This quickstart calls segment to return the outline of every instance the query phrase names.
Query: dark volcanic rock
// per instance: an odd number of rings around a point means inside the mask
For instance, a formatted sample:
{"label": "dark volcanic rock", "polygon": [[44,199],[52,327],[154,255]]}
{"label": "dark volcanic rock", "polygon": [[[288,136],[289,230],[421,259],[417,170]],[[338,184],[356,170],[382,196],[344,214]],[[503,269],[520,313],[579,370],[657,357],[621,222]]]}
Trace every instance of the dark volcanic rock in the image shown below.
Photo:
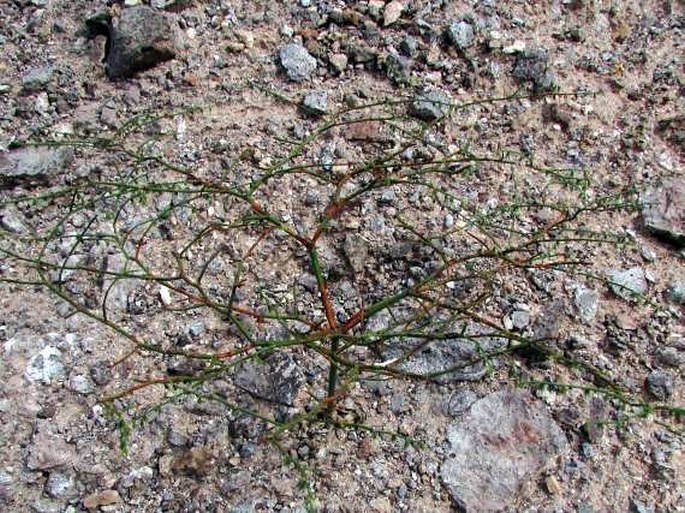
{"label": "dark volcanic rock", "polygon": [[292,356],[283,353],[272,355],[264,361],[248,361],[240,365],[236,370],[235,379],[236,384],[252,395],[272,402],[288,406],[292,406],[297,393],[304,382],[304,378],[300,367]]}
{"label": "dark volcanic rock", "polygon": [[546,469],[567,447],[566,439],[561,429],[551,418],[542,404],[538,403],[527,392],[504,390],[489,395],[475,402],[464,416],[452,423],[448,429],[448,439],[451,446],[450,455],[442,465],[441,478],[459,512],[499,511],[511,504],[518,494],[522,485]]}
{"label": "dark volcanic rock", "polygon": [[178,45],[178,37],[173,18],[145,6],[138,6],[124,10],[122,15],[118,22],[111,22],[109,29],[109,50],[105,58],[106,72],[109,77],[114,79],[131,77],[136,73],[151,68],[160,63],[172,59],[176,56]]}
{"label": "dark volcanic rock", "polygon": [[642,211],[645,227],[661,239],[681,247],[685,246],[685,178],[675,178],[666,182],[660,187],[656,187],[648,191],[643,198],[643,204]]}
{"label": "dark volcanic rock", "polygon": [[548,55],[546,51],[542,50],[527,51],[519,55],[516,60],[512,72],[513,77],[518,81],[522,83],[528,82],[532,83],[534,91],[539,92],[554,90],[555,85],[554,76],[548,65]]}
{"label": "dark volcanic rock", "polygon": [[427,121],[433,121],[445,117],[449,112],[451,103],[449,97],[445,94],[439,91],[425,91],[416,95],[410,105],[410,114],[419,119]]}
{"label": "dark volcanic rock", "polygon": [[50,177],[54,176],[63,171],[73,158],[73,152],[70,148],[26,147],[0,155],[0,185],[10,185],[44,183],[48,181]]}

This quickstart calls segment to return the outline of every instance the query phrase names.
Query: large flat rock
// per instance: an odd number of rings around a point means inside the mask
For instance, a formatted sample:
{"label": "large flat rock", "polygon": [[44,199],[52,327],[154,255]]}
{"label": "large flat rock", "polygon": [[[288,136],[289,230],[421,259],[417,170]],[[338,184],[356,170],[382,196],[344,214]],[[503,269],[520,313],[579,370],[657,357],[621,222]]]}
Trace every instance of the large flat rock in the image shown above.
{"label": "large flat rock", "polygon": [[63,173],[73,157],[73,152],[71,148],[65,147],[24,147],[0,155],[0,185],[10,186],[24,184],[47,183],[50,177]]}
{"label": "large flat rock", "polygon": [[549,467],[567,449],[567,441],[561,429],[548,414],[543,404],[537,402],[527,391],[503,390],[489,395],[475,402],[467,413],[452,423],[448,429],[448,439],[451,446],[450,457],[444,461],[441,470],[441,478],[458,511],[469,512],[499,511],[512,504],[520,492],[522,485]]}

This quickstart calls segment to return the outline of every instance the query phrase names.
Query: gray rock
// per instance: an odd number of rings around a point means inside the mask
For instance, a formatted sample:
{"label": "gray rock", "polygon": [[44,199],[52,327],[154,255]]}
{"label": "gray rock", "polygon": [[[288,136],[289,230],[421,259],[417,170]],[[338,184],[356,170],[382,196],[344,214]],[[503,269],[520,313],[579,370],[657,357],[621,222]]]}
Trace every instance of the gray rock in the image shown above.
{"label": "gray rock", "polygon": [[340,74],[344,72],[347,67],[348,63],[348,58],[346,54],[342,53],[335,53],[328,56],[329,63],[333,70],[336,74]]}
{"label": "gray rock", "polygon": [[319,159],[319,163],[322,169],[327,172],[331,172],[333,170],[333,166],[335,162],[335,151],[336,147],[335,142],[331,142],[323,145],[320,151]]}
{"label": "gray rock", "polygon": [[636,295],[644,295],[647,291],[647,283],[644,271],[639,267],[634,267],[627,270],[612,269],[607,273],[609,282],[609,287],[614,294],[627,300],[634,299]]}
{"label": "gray rock", "polygon": [[8,232],[20,234],[26,231],[25,219],[22,213],[13,205],[8,205],[0,210],[0,226]]}
{"label": "gray rock", "polygon": [[654,513],[654,509],[639,501],[635,499],[630,499],[630,513]]}
{"label": "gray rock", "polygon": [[474,30],[472,25],[465,21],[461,20],[462,21],[454,21],[446,28],[446,34],[450,42],[460,51],[472,46],[474,39]]}
{"label": "gray rock", "polygon": [[530,323],[531,315],[530,317],[530,312],[523,310],[517,310],[512,312],[509,317],[511,321],[513,328],[520,331],[526,328]]}
{"label": "gray rock", "polygon": [[192,338],[196,338],[203,334],[205,327],[204,322],[200,320],[195,321],[191,322],[188,328],[188,333]]}
{"label": "gray rock", "polygon": [[22,77],[22,86],[25,91],[35,91],[41,89],[50,82],[54,71],[54,67],[47,65],[49,66],[42,66],[31,69],[27,74]]}
{"label": "gray rock", "polygon": [[38,471],[45,471],[54,469],[63,466],[76,463],[76,454],[74,448],[68,444],[59,436],[50,433],[47,420],[39,424],[38,428],[34,433],[28,448],[28,456],[26,460],[26,465],[28,469]]}
{"label": "gray rock", "polygon": [[431,121],[444,117],[449,113],[451,104],[450,99],[447,95],[439,91],[425,91],[415,96],[410,106],[410,114],[422,120]]}
{"label": "gray rock", "polygon": [[57,175],[64,170],[73,160],[73,152],[71,148],[27,147],[0,154],[0,187],[4,185],[10,186],[17,185],[30,185],[38,183],[42,184],[47,183],[50,178]]}
{"label": "gray rock", "polygon": [[409,35],[406,35],[402,40],[399,45],[400,51],[404,53],[407,56],[413,58],[417,56],[419,51],[419,42],[416,38]]}
{"label": "gray rock", "polygon": [[85,395],[90,394],[94,392],[94,388],[93,384],[90,379],[86,376],[81,374],[72,374],[69,378],[68,384],[68,388],[73,391]]}
{"label": "gray rock", "polygon": [[534,400],[528,392],[504,390],[489,395],[475,402],[468,412],[450,425],[447,434],[450,445],[450,455],[441,466],[441,478],[458,510],[463,512],[500,511],[510,505],[520,492],[522,485],[534,478],[549,467],[567,448],[567,441],[561,429],[551,418],[542,404]]}
{"label": "gray rock", "polygon": [[656,259],[656,254],[649,248],[645,246],[641,246],[639,251],[643,259],[648,262],[654,262]]}
{"label": "gray rock", "polygon": [[48,272],[48,276],[53,283],[65,283],[71,279],[77,271],[76,268],[84,262],[86,256],[72,254],[65,259],[64,261],[59,263],[59,267],[52,269]]}
{"label": "gray rock", "polygon": [[179,47],[179,37],[172,17],[145,6],[138,6],[125,9],[117,22],[113,21],[109,26],[109,50],[105,58],[105,67],[108,77],[115,79],[126,78],[133,76],[138,72],[146,70],[175,57]]}
{"label": "gray rock", "polygon": [[574,298],[574,303],[579,315],[583,322],[590,323],[594,320],[598,310],[599,300],[599,295],[597,291],[580,287],[575,289]]}
{"label": "gray rock", "polygon": [[57,501],[41,498],[39,498],[32,503],[30,509],[31,513],[62,513],[63,509],[63,504]]}
{"label": "gray rock", "polygon": [[375,61],[378,54],[376,50],[366,44],[357,42],[351,42],[344,47],[349,60],[356,64],[367,64]]}
{"label": "gray rock", "polygon": [[353,271],[358,275],[363,273],[365,264],[367,260],[369,249],[368,243],[361,235],[351,233],[346,235],[343,245],[343,252]]}
{"label": "gray rock", "polygon": [[90,375],[92,380],[99,386],[103,386],[107,384],[111,381],[112,377],[112,372],[107,362],[103,361],[95,364],[90,368]]}
{"label": "gray rock", "polygon": [[14,480],[11,474],[3,470],[0,470],[0,486],[8,486],[12,484]]}
{"label": "gray rock", "polygon": [[666,371],[656,370],[650,373],[646,381],[646,385],[649,392],[656,398],[660,400],[666,400],[673,395],[674,385],[674,379],[672,375]]}
{"label": "gray rock", "polygon": [[50,384],[54,382],[63,381],[66,377],[66,369],[61,359],[62,355],[59,349],[53,346],[46,346],[37,354],[31,357],[26,367],[24,377],[31,383],[37,383]]}
{"label": "gray rock", "polygon": [[250,394],[265,400],[291,407],[300,388],[305,381],[299,363],[290,355],[281,353],[271,355],[263,361],[253,360],[242,363],[236,370],[234,377],[236,384]]}
{"label": "gray rock", "polygon": [[659,362],[665,365],[672,367],[680,367],[685,365],[685,350],[677,347],[668,346],[660,349],[657,353],[657,358]]}
{"label": "gray rock", "polygon": [[313,91],[305,95],[303,102],[303,106],[307,112],[317,115],[321,115],[325,114],[329,111],[328,98],[328,92],[324,90],[320,90],[318,91]]}
{"label": "gray rock", "polygon": [[290,80],[297,82],[308,80],[317,68],[317,61],[302,45],[295,43],[289,43],[279,51],[280,62]]}
{"label": "gray rock", "polygon": [[150,4],[153,7],[157,9],[174,10],[179,11],[189,7],[192,5],[192,0],[152,0]]}
{"label": "gray rock", "polygon": [[657,237],[667,242],[674,244],[679,247],[685,247],[685,178],[674,178],[659,186],[649,190],[642,199],[642,214],[645,227]]}
{"label": "gray rock", "polygon": [[76,494],[74,477],[72,473],[60,471],[54,471],[49,473],[49,476],[44,488],[46,494],[53,499],[62,499],[72,497]]}
{"label": "gray rock", "polygon": [[668,291],[669,295],[669,299],[674,303],[680,305],[685,305],[685,280],[673,280],[670,285]]}
{"label": "gray rock", "polygon": [[[499,338],[483,336],[487,329],[474,325],[470,325],[453,329],[454,337],[443,336],[432,340],[428,338],[414,338],[406,337],[394,339],[389,339],[385,347],[381,348],[382,356],[385,361],[397,360],[395,367],[400,371],[442,383],[477,380],[483,377],[487,371],[486,358],[483,353],[493,352],[506,346],[506,340]],[[478,346],[469,336],[478,336]]]}
{"label": "gray rock", "polygon": [[548,69],[548,56],[546,51],[542,50],[524,52],[518,55],[512,71],[512,76],[518,81],[522,83],[528,82],[532,83],[534,91],[539,92],[552,90],[555,86],[554,76],[551,70]]}
{"label": "gray rock", "polygon": [[448,401],[445,405],[445,413],[452,416],[457,416],[467,411],[478,399],[478,397],[476,393],[470,390],[462,388],[458,388],[450,397]]}
{"label": "gray rock", "polygon": [[390,205],[394,203],[396,199],[396,195],[394,191],[392,189],[388,189],[388,190],[383,191],[379,199],[379,203],[386,205]]}
{"label": "gray rock", "polygon": [[411,61],[407,58],[396,53],[389,53],[385,60],[385,69],[387,77],[396,85],[402,85],[410,83],[411,71]]}

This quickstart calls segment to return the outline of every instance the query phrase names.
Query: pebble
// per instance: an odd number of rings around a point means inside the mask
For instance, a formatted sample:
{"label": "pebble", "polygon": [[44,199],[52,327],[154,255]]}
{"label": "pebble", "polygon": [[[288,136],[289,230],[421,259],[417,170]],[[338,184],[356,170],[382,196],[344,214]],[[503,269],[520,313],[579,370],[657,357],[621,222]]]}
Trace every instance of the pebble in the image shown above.
{"label": "pebble", "polygon": [[530,321],[530,312],[523,310],[515,310],[510,316],[512,324],[514,329],[519,330],[523,330],[529,325]]}
{"label": "pebble", "polygon": [[54,382],[63,381],[66,377],[66,369],[64,364],[61,359],[62,355],[61,351],[53,346],[46,346],[29,360],[24,375],[27,380],[32,383],[42,383],[47,385]]}
{"label": "pebble", "polygon": [[613,293],[622,298],[628,300],[634,299],[635,295],[644,295],[647,291],[647,283],[644,271],[639,267],[634,267],[627,270],[611,269],[607,274],[609,281],[609,287]]}
{"label": "pebble", "polygon": [[329,100],[328,92],[324,90],[318,90],[306,94],[303,100],[303,106],[307,112],[316,115],[321,115],[325,114],[329,111],[328,98]]}
{"label": "pebble", "polygon": [[657,354],[657,358],[659,362],[665,365],[672,367],[680,367],[685,365],[685,349],[680,348],[676,347],[669,346],[660,349]]}
{"label": "pebble", "polygon": [[203,321],[199,320],[190,323],[188,330],[189,335],[194,338],[199,337],[204,332],[205,328]]}
{"label": "pebble", "polygon": [[40,89],[49,83],[52,77],[54,70],[53,66],[41,66],[36,68],[31,69],[27,74],[22,77],[22,86],[25,91],[34,91]]}
{"label": "pebble", "polygon": [[381,195],[379,202],[382,204],[386,205],[390,205],[394,203],[396,199],[396,195],[394,191],[391,189],[389,189],[384,191]]}
{"label": "pebble", "polygon": [[580,287],[575,289],[574,298],[574,304],[582,321],[588,324],[592,322],[597,314],[599,302],[599,295],[597,291]]}
{"label": "pebble", "polygon": [[93,384],[87,376],[79,374],[73,374],[69,377],[68,388],[73,391],[85,395],[90,394],[94,392],[94,388]]}
{"label": "pebble", "polygon": [[290,355],[286,353],[278,353],[271,356],[266,361],[247,361],[237,366],[234,376],[235,383],[252,395],[281,405],[292,406],[295,398],[304,381],[301,365]]}
{"label": "pebble", "polygon": [[90,510],[94,510],[100,507],[118,504],[121,502],[121,498],[119,494],[116,490],[104,490],[106,491],[95,492],[90,494],[84,498],[82,502],[84,507]]}
{"label": "pebble", "polygon": [[581,445],[581,454],[587,459],[591,459],[594,455],[594,449],[593,447],[590,443],[584,442]]}
{"label": "pebble", "polygon": [[103,361],[95,364],[90,368],[90,375],[95,384],[99,386],[103,386],[107,384],[111,381],[112,377],[112,373],[108,363]]}
{"label": "pebble", "polygon": [[418,40],[414,37],[407,35],[402,40],[400,43],[400,49],[406,56],[414,58],[418,55],[419,48],[419,44]]}
{"label": "pebble", "polygon": [[640,249],[640,253],[643,259],[648,262],[654,262],[656,259],[656,255],[654,251],[653,251],[649,248],[643,245]]}
{"label": "pebble", "polygon": [[65,498],[74,494],[75,490],[74,491],[75,484],[73,476],[69,473],[58,471],[54,471],[49,474],[49,476],[44,488],[47,495],[55,499]]}
{"label": "pebble", "polygon": [[302,45],[295,43],[289,43],[280,50],[279,55],[281,64],[285,70],[289,79],[296,82],[301,82],[309,79],[316,70],[317,66],[317,61]]}
{"label": "pebble", "polygon": [[654,509],[648,506],[640,501],[633,499],[631,499],[630,504],[630,513],[654,513]]}
{"label": "pebble", "polygon": [[346,54],[342,53],[334,53],[329,56],[329,63],[335,73],[340,74],[344,72],[348,65],[348,58]]}
{"label": "pebble", "polygon": [[546,51],[542,50],[535,50],[533,51],[524,51],[517,56],[512,72],[512,76],[521,83],[528,82],[532,83],[534,91],[538,92],[543,91],[548,91],[554,89],[554,77],[552,73],[548,68],[548,55]]}
{"label": "pebble", "polygon": [[685,305],[685,280],[673,280],[668,289],[669,299],[674,303],[680,305]]}
{"label": "pebble", "polygon": [[451,102],[449,97],[445,94],[439,91],[424,91],[415,96],[410,106],[410,113],[417,118],[426,121],[434,121],[444,117],[449,113]]}
{"label": "pebble", "polygon": [[394,83],[398,85],[409,84],[411,75],[410,73],[411,63],[409,59],[392,51],[387,56],[385,60],[385,66],[386,76]]}
{"label": "pebble", "polygon": [[26,231],[26,227],[24,223],[25,219],[23,215],[14,205],[8,205],[0,211],[0,226],[5,230],[12,233],[20,234]]}
{"label": "pebble", "polygon": [[559,495],[562,493],[562,489],[557,479],[553,476],[548,476],[545,480],[545,486],[549,494],[554,495]]}
{"label": "pebble", "polygon": [[673,395],[674,387],[674,378],[670,373],[660,370],[653,370],[647,378],[646,383],[648,391],[656,398],[663,401],[668,399]]}
{"label": "pebble", "polygon": [[454,21],[447,27],[446,32],[448,38],[455,48],[460,51],[472,46],[474,39],[474,30],[471,24],[463,20],[459,21]]}
{"label": "pebble", "polygon": [[385,28],[397,22],[400,18],[405,8],[404,2],[399,0],[392,0],[391,2],[385,5],[383,17],[383,21]]}

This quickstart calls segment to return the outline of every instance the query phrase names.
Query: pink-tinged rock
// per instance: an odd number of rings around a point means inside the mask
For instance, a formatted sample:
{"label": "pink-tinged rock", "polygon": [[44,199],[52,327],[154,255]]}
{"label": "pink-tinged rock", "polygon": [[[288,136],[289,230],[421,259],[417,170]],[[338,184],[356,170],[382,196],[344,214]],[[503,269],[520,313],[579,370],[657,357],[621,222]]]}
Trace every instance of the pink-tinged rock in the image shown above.
{"label": "pink-tinged rock", "polygon": [[448,429],[451,456],[442,465],[441,478],[459,512],[497,512],[511,505],[521,492],[522,486],[556,463],[558,459],[567,449],[567,442],[563,432],[550,416],[543,404],[533,398],[527,391],[503,390],[489,395],[475,402],[467,413],[453,422]]}
{"label": "pink-tinged rock", "polygon": [[393,0],[385,6],[383,18],[385,27],[389,26],[393,24],[399,20],[405,7],[404,2],[397,0]]}

